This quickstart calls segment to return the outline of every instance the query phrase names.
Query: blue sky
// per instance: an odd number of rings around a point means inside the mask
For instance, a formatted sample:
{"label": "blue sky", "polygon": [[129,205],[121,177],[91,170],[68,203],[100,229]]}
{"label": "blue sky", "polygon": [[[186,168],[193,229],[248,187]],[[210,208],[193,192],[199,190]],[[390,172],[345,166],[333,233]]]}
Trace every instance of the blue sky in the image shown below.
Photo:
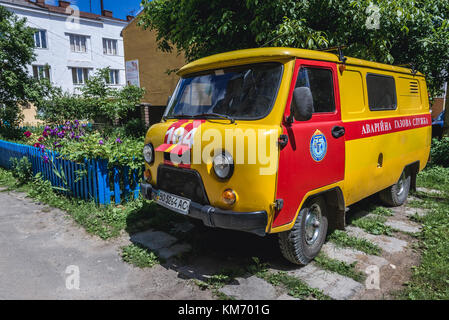
{"label": "blue sky", "polygon": [[[113,11],[113,16],[117,18],[126,19],[126,15],[135,15],[139,12],[141,0],[104,0],[104,9],[107,10]],[[90,12],[90,0],[66,0],[71,2],[74,5],[78,6],[82,12],[83,11]],[[100,15],[100,10],[101,6],[100,4],[100,0],[91,0],[92,4],[92,12]],[[46,0],[46,4],[58,5],[58,0]]]}

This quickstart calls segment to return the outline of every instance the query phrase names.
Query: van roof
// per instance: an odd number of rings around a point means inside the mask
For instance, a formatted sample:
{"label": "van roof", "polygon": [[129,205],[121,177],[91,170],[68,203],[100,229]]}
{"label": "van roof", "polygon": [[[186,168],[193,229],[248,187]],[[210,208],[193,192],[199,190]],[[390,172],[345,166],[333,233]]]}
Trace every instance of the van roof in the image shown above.
{"label": "van roof", "polygon": [[[239,50],[214,55],[194,61],[184,66],[178,71],[178,75],[182,76],[204,70],[217,68],[219,64],[230,64],[236,60],[251,63],[272,59],[279,60],[289,60],[293,58],[298,58],[316,60],[340,63],[338,55],[327,52],[311,50],[280,47],[273,47],[271,48],[263,48]],[[385,64],[354,58],[347,57],[346,65],[352,65],[362,67],[371,68],[410,75],[413,73],[411,69]],[[415,76],[425,76],[421,73],[417,72]]]}

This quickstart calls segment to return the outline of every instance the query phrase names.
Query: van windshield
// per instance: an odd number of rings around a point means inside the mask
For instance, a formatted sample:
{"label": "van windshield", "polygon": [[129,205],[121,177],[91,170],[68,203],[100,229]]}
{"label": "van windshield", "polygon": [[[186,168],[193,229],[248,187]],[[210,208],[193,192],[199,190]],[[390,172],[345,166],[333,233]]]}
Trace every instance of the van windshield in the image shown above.
{"label": "van windshield", "polygon": [[255,120],[263,118],[270,113],[275,101],[280,84],[283,70],[282,64],[276,63],[262,63],[218,70],[214,70],[181,79],[170,101],[165,113],[165,118],[221,118]]}

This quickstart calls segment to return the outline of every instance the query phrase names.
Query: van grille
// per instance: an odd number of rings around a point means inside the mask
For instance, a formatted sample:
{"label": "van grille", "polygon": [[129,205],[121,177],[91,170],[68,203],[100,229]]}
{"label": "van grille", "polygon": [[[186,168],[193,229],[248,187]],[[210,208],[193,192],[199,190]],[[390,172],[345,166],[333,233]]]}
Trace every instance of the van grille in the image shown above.
{"label": "van grille", "polygon": [[161,165],[158,169],[157,184],[159,189],[182,197],[190,199],[193,201],[203,205],[208,205],[209,203],[207,196],[201,177],[197,171],[189,169],[172,167],[165,165]]}

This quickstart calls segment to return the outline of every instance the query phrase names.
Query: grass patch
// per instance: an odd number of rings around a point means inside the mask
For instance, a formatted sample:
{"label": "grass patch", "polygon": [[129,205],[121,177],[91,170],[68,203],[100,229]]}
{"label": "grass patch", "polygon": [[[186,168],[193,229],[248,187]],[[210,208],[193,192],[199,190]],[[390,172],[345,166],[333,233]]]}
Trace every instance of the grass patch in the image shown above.
{"label": "grass patch", "polygon": [[121,248],[122,250],[121,256],[124,261],[133,265],[139,268],[150,268],[157,264],[161,263],[160,262],[156,254],[143,247],[133,244]]}
{"label": "grass patch", "polygon": [[370,212],[370,213],[381,216],[392,216],[394,215],[392,210],[391,209],[379,206],[377,206],[371,211]]}
{"label": "grass patch", "polygon": [[[424,201],[419,202],[419,207],[429,209],[429,213],[422,217],[415,217],[424,226],[419,237],[418,247],[421,252],[421,264],[413,268],[413,274],[411,279],[406,285],[406,289],[400,292],[399,298],[417,300],[449,300],[449,294],[449,201],[445,196],[420,193],[415,195]],[[449,168],[431,167],[422,172],[418,175],[417,184],[421,187],[436,189],[447,193],[449,190]]]}
{"label": "grass patch", "polygon": [[357,262],[350,264],[345,262],[330,258],[326,255],[324,253],[320,253],[314,260],[317,265],[326,270],[337,273],[344,276],[351,278],[356,281],[363,282],[366,278],[365,274],[355,269]]}
{"label": "grass patch", "polygon": [[435,189],[449,194],[449,168],[446,168],[438,166],[434,166],[426,169],[418,174],[417,179],[417,186],[426,188]]}
{"label": "grass patch", "polygon": [[275,286],[279,286],[283,287],[288,290],[288,294],[293,297],[303,300],[307,299],[328,300],[332,299],[326,295],[319,290],[310,287],[299,279],[293,276],[288,275],[285,271],[280,271],[276,273],[271,273],[267,272],[261,276],[265,280],[271,284]]}
{"label": "grass patch", "polygon": [[358,227],[373,235],[386,235],[391,236],[395,230],[391,227],[386,225],[385,226],[386,218],[381,216],[368,216],[356,219],[351,222],[354,226]]}
{"label": "grass patch", "polygon": [[343,247],[349,247],[363,252],[367,254],[374,255],[381,255],[381,248],[375,244],[372,243],[367,240],[348,235],[346,232],[339,230],[335,230],[327,239],[338,246]]}

